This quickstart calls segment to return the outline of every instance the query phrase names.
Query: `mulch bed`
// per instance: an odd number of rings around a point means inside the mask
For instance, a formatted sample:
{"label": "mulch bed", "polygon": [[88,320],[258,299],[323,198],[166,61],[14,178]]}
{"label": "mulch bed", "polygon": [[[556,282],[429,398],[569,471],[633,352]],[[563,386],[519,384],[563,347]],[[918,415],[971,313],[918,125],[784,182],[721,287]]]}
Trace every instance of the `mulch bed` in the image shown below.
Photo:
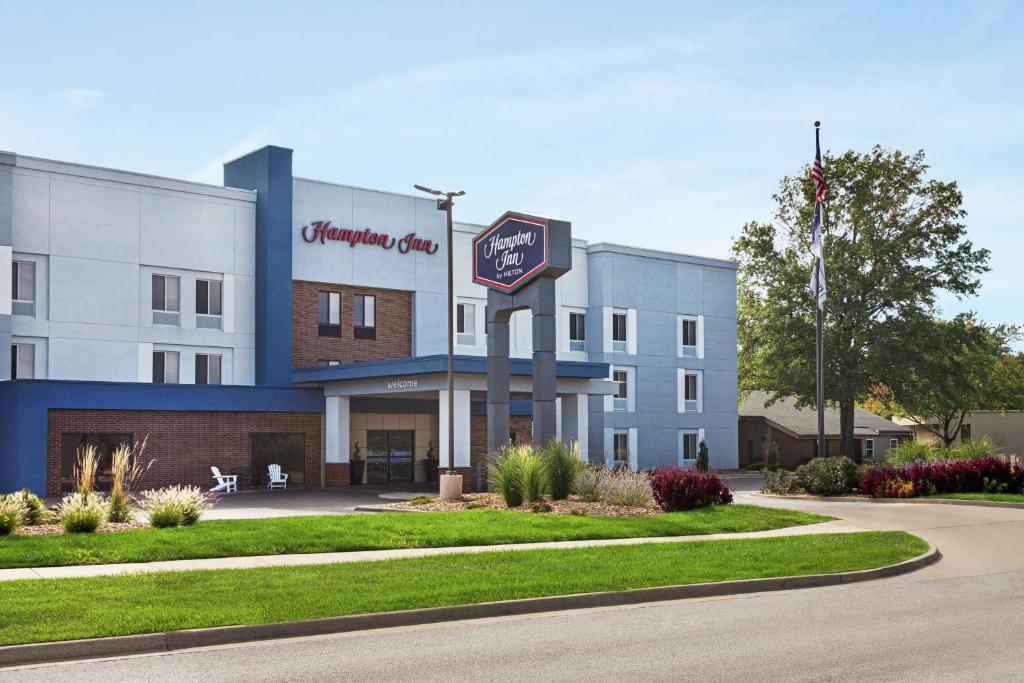
{"label": "mulch bed", "polygon": [[[64,533],[63,527],[58,524],[44,524],[46,525],[24,526],[18,528],[15,534],[21,536],[34,536],[57,535]],[[97,529],[97,533],[111,533],[137,529],[149,528],[150,524],[141,522],[133,522],[129,523],[106,523],[102,525]]]}
{"label": "mulch bed", "polygon": [[[538,512],[567,515],[608,516],[654,516],[663,512],[653,501],[642,507],[615,505],[603,502],[586,502],[575,495],[566,500],[553,501],[545,497],[542,504],[535,507],[528,504],[511,509],[524,512]],[[442,501],[436,498],[426,503],[416,504],[406,501],[379,506],[386,509],[426,511],[461,511],[477,509],[495,509],[508,510],[501,496],[495,493],[468,494],[458,501]]]}

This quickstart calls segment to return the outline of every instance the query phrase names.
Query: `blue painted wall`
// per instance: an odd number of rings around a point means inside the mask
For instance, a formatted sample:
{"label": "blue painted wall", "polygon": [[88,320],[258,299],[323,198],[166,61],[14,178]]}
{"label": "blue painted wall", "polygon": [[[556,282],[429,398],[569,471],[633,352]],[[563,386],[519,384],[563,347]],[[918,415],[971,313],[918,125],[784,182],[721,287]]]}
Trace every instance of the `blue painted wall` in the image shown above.
{"label": "blue painted wall", "polygon": [[293,201],[292,150],[269,145],[224,165],[224,186],[257,191],[255,222],[255,313],[256,335],[255,381],[257,385],[289,386],[291,382],[292,352],[291,332],[292,316],[292,229]]}
{"label": "blue painted wall", "polygon": [[26,487],[42,496],[46,491],[47,422],[49,409],[148,410],[247,412],[324,412],[324,398],[319,388],[261,387],[155,384],[42,380],[17,380],[0,383],[0,494]]}

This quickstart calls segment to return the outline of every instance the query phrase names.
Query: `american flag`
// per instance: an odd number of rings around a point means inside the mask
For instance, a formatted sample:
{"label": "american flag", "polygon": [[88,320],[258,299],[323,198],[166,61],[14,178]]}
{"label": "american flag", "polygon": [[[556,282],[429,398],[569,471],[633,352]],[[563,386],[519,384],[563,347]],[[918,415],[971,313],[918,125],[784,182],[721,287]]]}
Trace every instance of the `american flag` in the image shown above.
{"label": "american flag", "polygon": [[823,168],[821,161],[820,144],[816,133],[816,152],[811,171],[811,176],[816,183],[815,204],[812,226],[812,238],[810,246],[810,250],[815,257],[815,264],[811,280],[811,290],[816,296],[818,307],[823,310],[826,292],[823,254],[822,233],[822,205],[826,190],[826,185]]}

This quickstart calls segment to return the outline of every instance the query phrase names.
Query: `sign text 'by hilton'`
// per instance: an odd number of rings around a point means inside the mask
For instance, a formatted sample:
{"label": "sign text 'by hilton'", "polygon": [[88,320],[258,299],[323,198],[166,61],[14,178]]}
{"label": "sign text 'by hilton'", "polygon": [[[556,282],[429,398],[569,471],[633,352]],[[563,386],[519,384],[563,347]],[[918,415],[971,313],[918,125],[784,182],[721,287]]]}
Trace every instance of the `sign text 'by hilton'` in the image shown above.
{"label": "sign text 'by hilton'", "polygon": [[508,213],[489,228],[478,235],[473,241],[474,282],[509,292],[516,290],[544,270],[548,263],[548,225],[546,220],[530,216]]}

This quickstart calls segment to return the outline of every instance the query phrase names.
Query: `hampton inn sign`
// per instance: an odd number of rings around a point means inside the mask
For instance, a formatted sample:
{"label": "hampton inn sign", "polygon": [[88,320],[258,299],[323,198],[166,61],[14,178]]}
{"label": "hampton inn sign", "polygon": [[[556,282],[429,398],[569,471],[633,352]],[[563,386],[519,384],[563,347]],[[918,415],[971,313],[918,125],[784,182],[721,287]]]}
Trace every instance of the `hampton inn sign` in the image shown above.
{"label": "hampton inn sign", "polygon": [[419,238],[415,232],[411,232],[400,238],[394,237],[386,233],[379,233],[369,228],[362,229],[342,228],[334,225],[328,220],[316,220],[302,227],[301,232],[304,242],[326,244],[327,241],[346,242],[353,248],[359,245],[375,246],[390,250],[397,246],[399,253],[422,252],[432,255],[438,251],[438,244],[428,239]]}

